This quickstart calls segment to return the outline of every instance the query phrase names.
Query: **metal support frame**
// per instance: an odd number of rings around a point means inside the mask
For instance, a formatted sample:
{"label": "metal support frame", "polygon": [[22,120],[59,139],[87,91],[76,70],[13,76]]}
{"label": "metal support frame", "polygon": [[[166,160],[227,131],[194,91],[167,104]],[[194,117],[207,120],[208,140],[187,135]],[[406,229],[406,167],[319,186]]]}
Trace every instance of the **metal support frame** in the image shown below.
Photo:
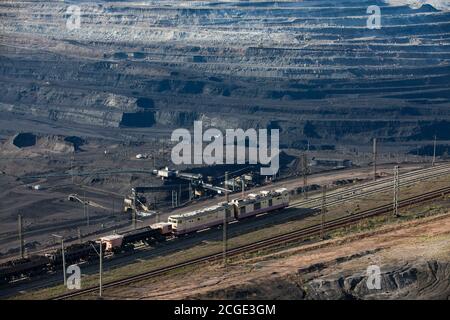
{"label": "metal support frame", "polygon": [[176,190],[172,190],[172,208],[176,208],[178,205],[178,195]]}
{"label": "metal support frame", "polygon": [[54,234],[51,236],[62,239],[61,240],[61,250],[62,258],[63,266],[62,264],[63,270],[63,276],[64,286],[67,286],[67,281],[66,268],[65,253],[64,242],[64,238],[60,235]]}

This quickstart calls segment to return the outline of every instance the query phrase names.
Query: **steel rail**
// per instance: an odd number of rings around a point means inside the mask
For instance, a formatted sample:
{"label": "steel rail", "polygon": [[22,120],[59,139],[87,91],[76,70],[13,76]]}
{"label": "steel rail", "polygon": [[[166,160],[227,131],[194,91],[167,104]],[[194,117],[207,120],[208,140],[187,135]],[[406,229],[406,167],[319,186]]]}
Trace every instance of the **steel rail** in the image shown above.
{"label": "steel rail", "polygon": [[[346,190],[342,190],[332,191],[327,194],[327,199],[338,198],[347,195],[352,198],[356,198],[359,196],[366,195],[378,192],[382,190],[388,189],[392,187],[389,183],[392,182],[386,178],[381,181],[374,182],[352,186]],[[429,173],[431,174],[416,176],[416,175],[426,173],[421,170],[421,172],[413,171],[415,172],[410,172],[400,175],[400,186],[408,186],[416,182],[440,176],[446,173],[450,173],[450,167],[446,168],[442,168],[438,172],[434,172],[434,170],[428,170],[433,172]],[[309,204],[313,204],[321,201],[321,196],[310,198],[311,199],[295,201],[291,203],[289,207],[293,207],[306,206]],[[372,190],[362,191],[360,190],[364,189],[376,187],[377,186],[381,187]],[[363,194],[354,195],[355,192],[362,192]],[[410,178],[408,178],[405,182],[405,176],[413,176]]]}

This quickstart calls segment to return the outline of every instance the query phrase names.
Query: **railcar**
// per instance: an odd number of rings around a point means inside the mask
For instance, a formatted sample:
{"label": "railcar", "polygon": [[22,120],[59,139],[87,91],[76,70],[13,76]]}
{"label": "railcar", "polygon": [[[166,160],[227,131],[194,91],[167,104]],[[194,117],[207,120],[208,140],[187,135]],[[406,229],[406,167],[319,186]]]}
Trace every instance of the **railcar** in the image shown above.
{"label": "railcar", "polygon": [[227,223],[235,220],[234,205],[225,202],[218,205],[186,213],[169,216],[168,221],[172,226],[173,233],[177,236],[195,232],[206,228],[221,225],[224,219],[224,215],[226,214]]}
{"label": "railcar", "polygon": [[30,256],[32,257],[18,259],[6,262],[0,265],[0,283],[6,283],[24,277],[29,277],[41,274],[47,272],[50,261],[47,257],[43,256]]}
{"label": "railcar", "polygon": [[129,231],[121,234],[116,234],[110,235],[100,238],[101,242],[105,244],[105,250],[110,252],[117,253],[134,250],[134,244],[137,243],[142,242],[147,244],[151,244],[153,242],[161,242],[165,241],[167,237],[171,236],[172,232],[172,226],[170,223],[162,222],[145,227],[134,230]]}
{"label": "railcar", "polygon": [[236,219],[241,219],[251,217],[259,214],[273,211],[283,209],[289,205],[289,194],[286,188],[270,191],[262,191],[258,194],[250,194],[246,197],[240,199],[236,199],[232,201],[235,206]]}
{"label": "railcar", "polygon": [[159,223],[152,224],[150,227],[153,229],[157,229],[162,236],[170,236],[172,233],[172,224],[167,222],[157,222]]}
{"label": "railcar", "polygon": [[[99,243],[93,241],[89,241],[81,244],[74,244],[69,246],[65,248],[64,252],[65,256],[65,261],[66,265],[74,264],[85,261],[90,261],[98,258],[98,254],[100,247]],[[63,262],[61,248],[51,253],[47,253],[46,257],[50,259],[52,268],[55,269],[60,266],[61,266]]]}
{"label": "railcar", "polygon": [[134,230],[129,231],[125,233],[122,233],[123,237],[123,241],[122,245],[134,244],[137,243],[142,242],[148,244],[149,244],[155,240],[159,239],[161,238],[161,234],[159,230],[154,229],[149,226],[148,226]]}
{"label": "railcar", "polygon": [[100,238],[101,242],[105,244],[105,251],[109,252],[118,253],[128,251],[130,251],[134,249],[134,247],[130,246],[124,244],[123,241],[124,236],[120,234],[115,234],[106,236]]}

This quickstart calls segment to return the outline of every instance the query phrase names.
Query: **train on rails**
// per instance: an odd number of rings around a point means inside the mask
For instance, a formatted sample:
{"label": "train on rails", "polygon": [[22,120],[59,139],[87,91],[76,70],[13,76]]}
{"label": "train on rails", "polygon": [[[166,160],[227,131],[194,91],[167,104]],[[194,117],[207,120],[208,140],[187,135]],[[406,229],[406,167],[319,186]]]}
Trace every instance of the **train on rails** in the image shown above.
{"label": "train on rails", "polygon": [[258,194],[250,194],[246,197],[239,199],[232,200],[231,202],[224,202],[212,207],[205,208],[200,210],[169,216],[168,222],[171,224],[173,234],[177,236],[194,232],[207,228],[223,224],[224,217],[225,215],[228,223],[236,220],[240,220],[260,214],[285,208],[289,205],[289,193],[285,188],[272,191],[262,191]]}
{"label": "train on rails", "polygon": [[[144,243],[149,245],[196,232],[202,230],[222,225],[225,217],[227,222],[237,221],[255,216],[260,214],[283,209],[289,206],[289,192],[284,188],[271,191],[250,194],[245,197],[198,210],[169,216],[168,221],[159,223],[133,230],[102,237],[96,241],[88,241],[83,243],[67,246],[64,251],[66,265],[88,262],[98,258],[98,254],[101,244],[103,252],[112,255],[125,252],[133,251],[137,243]],[[7,283],[18,279],[31,277],[55,271],[62,267],[63,261],[63,255],[62,248],[43,255],[36,255],[25,258],[9,261],[0,265],[0,283]]]}

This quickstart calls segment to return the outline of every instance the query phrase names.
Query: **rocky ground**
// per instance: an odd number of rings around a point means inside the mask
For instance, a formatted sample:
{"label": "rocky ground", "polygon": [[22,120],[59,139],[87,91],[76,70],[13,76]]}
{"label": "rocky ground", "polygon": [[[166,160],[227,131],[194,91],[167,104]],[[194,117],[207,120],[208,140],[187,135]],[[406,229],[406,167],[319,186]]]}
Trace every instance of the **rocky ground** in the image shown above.
{"label": "rocky ground", "polygon": [[[381,0],[321,1],[242,2],[178,1],[18,1],[1,1],[0,8],[2,33],[0,40],[0,110],[17,115],[30,115],[58,122],[63,120],[101,127],[144,127],[153,129],[171,127],[190,126],[193,120],[200,120],[220,128],[238,127],[281,128],[284,146],[302,147],[308,139],[313,144],[334,143],[338,140],[350,144],[367,143],[375,135],[388,141],[402,140],[410,148],[418,141],[427,142],[438,132],[442,144],[449,139],[449,49],[450,13],[438,6],[439,10],[429,5],[414,9],[395,1],[390,5]],[[380,5],[382,13],[382,29],[372,31],[366,27],[368,5]],[[81,11],[80,29],[67,28],[68,6],[78,4]]]}

